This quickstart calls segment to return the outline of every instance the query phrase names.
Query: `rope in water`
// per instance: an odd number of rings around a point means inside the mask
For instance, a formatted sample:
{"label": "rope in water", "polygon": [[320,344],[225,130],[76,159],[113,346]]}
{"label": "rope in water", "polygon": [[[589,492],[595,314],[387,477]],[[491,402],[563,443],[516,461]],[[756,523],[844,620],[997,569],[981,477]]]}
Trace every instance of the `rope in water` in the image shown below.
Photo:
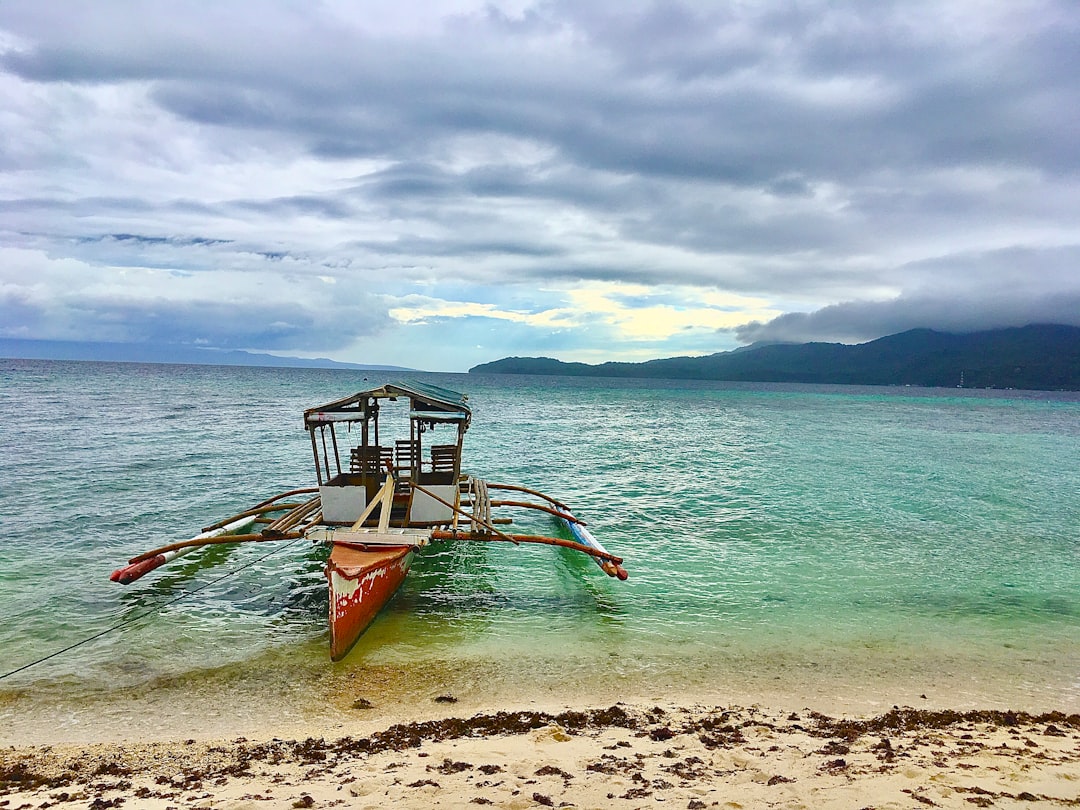
{"label": "rope in water", "polygon": [[243,570],[272,556],[295,544],[301,537],[276,548],[268,553],[194,589],[134,616],[117,623],[89,637],[15,669],[0,675],[0,681],[44,662],[57,657],[117,630],[121,629],[184,599],[189,597],[238,573]]}

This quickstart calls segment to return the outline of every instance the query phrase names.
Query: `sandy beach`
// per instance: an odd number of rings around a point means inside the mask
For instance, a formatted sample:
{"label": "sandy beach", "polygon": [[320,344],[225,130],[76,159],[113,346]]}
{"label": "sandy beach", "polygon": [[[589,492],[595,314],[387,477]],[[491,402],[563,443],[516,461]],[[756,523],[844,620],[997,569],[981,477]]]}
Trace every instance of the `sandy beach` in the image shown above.
{"label": "sandy beach", "polygon": [[292,739],[189,740],[8,747],[0,751],[0,806],[6,810],[37,808],[108,808],[249,810],[278,808],[475,807],[523,808],[540,807],[816,808],[1011,807],[1080,807],[1080,714],[896,709],[874,717],[829,716],[813,711],[770,710],[762,707],[623,705],[552,712],[528,710],[460,715],[448,695],[435,718],[391,725],[367,722],[353,734]]}

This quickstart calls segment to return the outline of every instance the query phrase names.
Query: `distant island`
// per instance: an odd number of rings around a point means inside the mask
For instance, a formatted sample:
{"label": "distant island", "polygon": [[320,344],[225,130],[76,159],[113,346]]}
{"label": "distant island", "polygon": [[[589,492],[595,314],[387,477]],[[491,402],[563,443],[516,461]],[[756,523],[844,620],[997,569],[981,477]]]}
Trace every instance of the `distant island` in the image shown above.
{"label": "distant island", "polygon": [[915,329],[857,345],[822,343],[756,345],[700,357],[677,357],[638,363],[611,362],[595,365],[563,362],[543,357],[511,357],[473,367],[469,373],[620,377],[829,384],[900,385],[935,387],[1005,388],[1037,390],[1080,390],[1080,327],[1042,324],[961,334]]}
{"label": "distant island", "polygon": [[386,371],[413,371],[404,367],[384,365],[367,365],[339,362],[324,358],[312,359],[280,356],[236,350],[224,350],[178,345],[105,342],[54,341],[0,338],[0,357],[18,359],[62,360],[234,366],[338,369]]}

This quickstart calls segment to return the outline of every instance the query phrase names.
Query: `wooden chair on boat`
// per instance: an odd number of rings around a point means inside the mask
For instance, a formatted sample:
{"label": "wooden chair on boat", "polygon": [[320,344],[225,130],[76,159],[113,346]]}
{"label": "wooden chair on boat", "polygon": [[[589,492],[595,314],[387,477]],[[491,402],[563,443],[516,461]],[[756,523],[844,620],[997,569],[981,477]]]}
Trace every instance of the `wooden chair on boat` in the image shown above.
{"label": "wooden chair on boat", "polygon": [[403,490],[408,489],[408,481],[415,477],[419,464],[419,448],[417,442],[410,440],[400,440],[395,442],[394,476]]}
{"label": "wooden chair on boat", "polygon": [[393,448],[376,446],[357,446],[350,451],[350,472],[367,476],[381,477],[393,466]]}
{"label": "wooden chair on boat", "polygon": [[431,447],[432,467],[432,472],[438,473],[443,472],[453,473],[455,469],[457,458],[457,445],[434,445]]}

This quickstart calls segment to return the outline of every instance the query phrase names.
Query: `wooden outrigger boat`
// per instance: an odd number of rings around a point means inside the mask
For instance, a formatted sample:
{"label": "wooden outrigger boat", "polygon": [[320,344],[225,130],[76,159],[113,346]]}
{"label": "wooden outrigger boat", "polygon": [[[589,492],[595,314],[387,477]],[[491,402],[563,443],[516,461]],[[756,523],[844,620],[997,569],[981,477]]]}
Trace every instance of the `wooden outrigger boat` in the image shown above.
{"label": "wooden outrigger boat", "polygon": [[[607,552],[566,505],[542,493],[521,486],[491,483],[461,472],[462,446],[473,416],[466,396],[432,385],[411,382],[387,384],[304,411],[304,425],[310,436],[318,486],[285,492],[207,528],[196,537],[139,555],[112,574],[111,580],[127,584],[171,560],[207,545],[306,538],[330,548],[326,568],[329,591],[330,652],[334,661],[344,657],[403,582],[417,553],[431,542],[472,541],[506,541],[516,543],[541,543],[571,549],[591,556],[606,574],[626,580],[621,558]],[[563,523],[573,539],[507,533],[496,527],[513,519],[493,516],[493,508],[540,509]],[[425,442],[425,437],[447,427],[454,431],[451,442]],[[396,421],[400,437],[388,439],[386,421]],[[492,500],[492,490],[514,492],[514,499]],[[379,422],[383,409],[400,412],[386,416]]]}

